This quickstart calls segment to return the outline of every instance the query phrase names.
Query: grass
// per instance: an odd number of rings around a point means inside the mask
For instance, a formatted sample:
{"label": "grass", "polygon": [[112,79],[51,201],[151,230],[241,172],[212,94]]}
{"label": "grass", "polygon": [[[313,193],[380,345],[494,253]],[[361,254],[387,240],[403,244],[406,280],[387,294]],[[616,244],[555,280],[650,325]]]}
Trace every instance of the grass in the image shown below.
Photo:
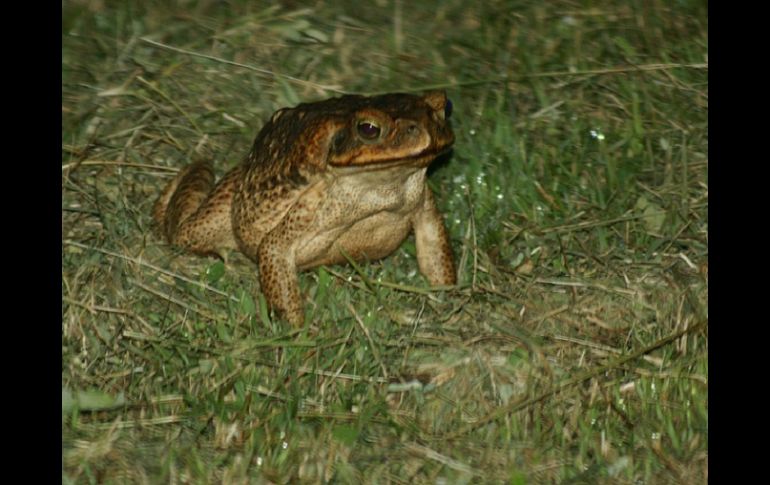
{"label": "grass", "polygon": [[[63,483],[628,483],[705,483],[708,478],[708,22],[705,4],[693,1],[419,2],[284,2],[281,7],[259,2],[149,1],[140,4],[74,0],[63,4],[62,95],[62,385]],[[413,239],[383,262],[322,268],[300,275],[309,323],[299,330],[271,317],[259,292],[254,265],[235,251],[224,262],[185,255],[163,244],[151,231],[151,203],[175,171],[194,160],[211,159],[220,174],[242,160],[262,123],[278,108],[350,92],[420,91],[444,87],[454,103],[455,150],[450,160],[431,169],[430,182],[452,238],[460,279],[456,288],[432,291],[417,271]]]}

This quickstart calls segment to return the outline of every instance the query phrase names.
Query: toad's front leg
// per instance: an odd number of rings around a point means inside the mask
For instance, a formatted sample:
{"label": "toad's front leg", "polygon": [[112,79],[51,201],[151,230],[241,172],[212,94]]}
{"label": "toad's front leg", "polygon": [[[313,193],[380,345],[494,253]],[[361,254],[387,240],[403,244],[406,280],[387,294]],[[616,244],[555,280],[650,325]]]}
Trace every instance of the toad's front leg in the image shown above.
{"label": "toad's front leg", "polygon": [[285,228],[283,223],[267,235],[260,246],[257,257],[261,289],[267,301],[268,305],[279,313],[294,326],[301,326],[304,321],[304,314],[301,295],[299,289],[293,242],[287,236]]}
{"label": "toad's front leg", "polygon": [[[299,290],[298,278],[297,249],[300,245],[304,235],[315,219],[315,214],[323,200],[323,185],[319,184],[300,194],[283,216],[280,222],[261,238],[253,238],[242,232],[242,248],[258,265],[261,288],[270,307],[275,310],[294,326],[301,326],[304,321],[303,300]],[[254,210],[261,212],[259,207]]]}
{"label": "toad's front leg", "polygon": [[432,192],[426,183],[424,191],[423,207],[413,216],[413,225],[415,233],[417,260],[421,272],[429,281],[433,285],[454,285],[456,281],[456,274],[450,241],[441,215],[436,207]]}

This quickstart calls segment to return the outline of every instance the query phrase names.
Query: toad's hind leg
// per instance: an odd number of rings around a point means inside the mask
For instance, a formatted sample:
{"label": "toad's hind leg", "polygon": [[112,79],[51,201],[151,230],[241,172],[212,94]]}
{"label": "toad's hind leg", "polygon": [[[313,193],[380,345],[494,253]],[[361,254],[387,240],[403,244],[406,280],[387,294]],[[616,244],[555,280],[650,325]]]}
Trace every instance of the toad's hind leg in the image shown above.
{"label": "toad's hind leg", "polygon": [[168,242],[198,254],[217,254],[220,248],[236,248],[233,235],[230,212],[235,187],[242,169],[237,168],[230,172],[215,187],[213,170],[208,163],[198,162],[185,168],[170,182],[156,202],[153,211],[153,218]]}

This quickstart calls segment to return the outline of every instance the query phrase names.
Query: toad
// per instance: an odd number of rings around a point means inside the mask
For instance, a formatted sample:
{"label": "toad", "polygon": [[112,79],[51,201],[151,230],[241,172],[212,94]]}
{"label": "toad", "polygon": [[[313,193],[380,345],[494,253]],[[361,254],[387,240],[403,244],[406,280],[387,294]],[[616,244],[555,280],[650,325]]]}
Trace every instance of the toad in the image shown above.
{"label": "toad", "polygon": [[200,255],[217,255],[221,249],[237,249],[257,264],[261,289],[270,307],[296,326],[304,322],[303,304],[299,289],[297,272],[320,266],[384,258],[396,250],[414,230],[418,268],[432,285],[452,285],[457,281],[449,237],[426,180],[426,169],[438,156],[450,150],[455,138],[449,122],[451,103],[442,91],[417,95],[397,93],[369,97],[350,95],[278,110],[260,130],[245,161],[216,182],[211,164],[200,162],[186,167],[168,184],[153,207],[153,218],[167,242]]}

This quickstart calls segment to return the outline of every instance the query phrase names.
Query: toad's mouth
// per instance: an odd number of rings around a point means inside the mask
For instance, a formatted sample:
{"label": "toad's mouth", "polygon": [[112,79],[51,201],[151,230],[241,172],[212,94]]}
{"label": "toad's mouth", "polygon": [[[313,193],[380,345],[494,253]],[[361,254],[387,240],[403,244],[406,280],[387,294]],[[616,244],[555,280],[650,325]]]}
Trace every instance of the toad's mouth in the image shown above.
{"label": "toad's mouth", "polygon": [[452,151],[454,145],[450,143],[439,147],[432,147],[410,155],[396,156],[388,158],[384,158],[356,160],[335,161],[330,161],[329,165],[338,169],[365,170],[371,170],[386,169],[401,166],[412,166],[416,168],[421,168],[430,165],[435,159]]}
{"label": "toad's mouth", "polygon": [[443,146],[425,150],[417,154],[400,159],[396,158],[387,163],[391,164],[404,162],[405,164],[414,163],[426,163],[426,165],[432,163],[435,159],[452,151],[454,145],[451,144]]}

